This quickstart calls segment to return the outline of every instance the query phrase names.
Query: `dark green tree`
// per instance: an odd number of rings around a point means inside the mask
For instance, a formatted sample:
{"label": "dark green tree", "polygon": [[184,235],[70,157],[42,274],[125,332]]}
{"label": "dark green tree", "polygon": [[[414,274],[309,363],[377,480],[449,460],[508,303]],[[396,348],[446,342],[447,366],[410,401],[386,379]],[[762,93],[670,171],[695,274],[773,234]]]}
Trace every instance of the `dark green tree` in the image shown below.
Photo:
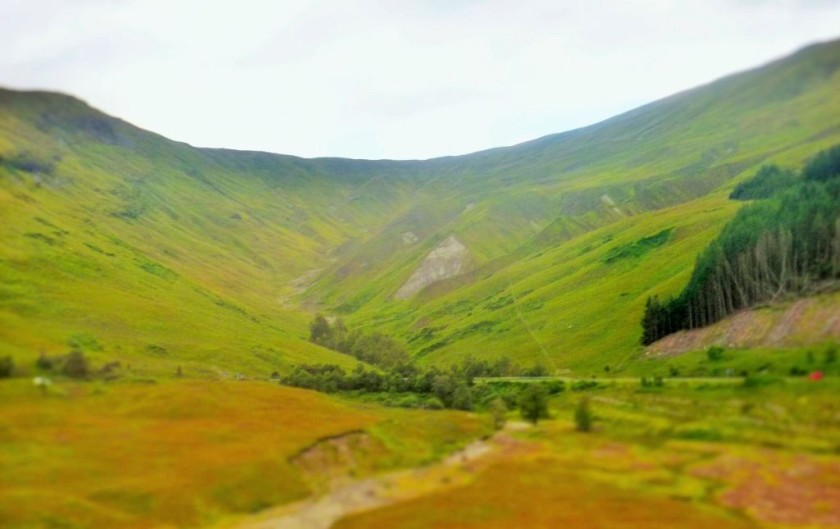
{"label": "dark green tree", "polygon": [[53,361],[46,354],[42,349],[39,354],[39,355],[36,361],[36,368],[46,371],[52,370],[53,366]]}
{"label": "dark green tree", "polygon": [[528,385],[521,393],[519,399],[519,405],[521,416],[528,421],[535,424],[541,419],[548,417],[548,393],[541,384],[533,383]]}
{"label": "dark green tree", "polygon": [[741,309],[794,296],[806,295],[822,284],[840,279],[840,145],[818,154],[807,164],[798,177],[792,177],[777,169],[763,168],[756,175],[741,186],[745,198],[762,198],[743,207],[715,239],[698,257],[688,284],[678,296],[664,303],[654,298],[648,299],[642,320],[642,344],[649,344],[668,334],[681,330],[707,326]]}
{"label": "dark green tree", "polygon": [[713,346],[707,349],[707,357],[709,361],[715,362],[723,360],[725,351],[723,347],[717,346]]}
{"label": "dark green tree", "polygon": [[331,333],[330,325],[326,318],[322,314],[317,314],[315,318],[310,325],[310,341],[323,345],[328,339]]}
{"label": "dark green tree", "polygon": [[457,388],[457,384],[455,379],[450,375],[442,374],[435,377],[432,386],[432,391],[436,397],[440,400],[444,407],[448,408],[452,407],[455,392]]}
{"label": "dark green tree", "polygon": [[452,396],[451,408],[455,409],[468,411],[473,409],[472,397],[472,393],[469,387],[466,383],[462,382],[457,384]]}
{"label": "dark green tree", "polygon": [[575,408],[574,417],[576,429],[581,432],[588,432],[592,431],[593,417],[590,406],[590,402],[588,397],[582,397]]}
{"label": "dark green tree", "polygon": [[4,357],[0,357],[0,378],[7,378],[11,377],[14,371],[14,364],[13,360],[11,356],[6,356]]}

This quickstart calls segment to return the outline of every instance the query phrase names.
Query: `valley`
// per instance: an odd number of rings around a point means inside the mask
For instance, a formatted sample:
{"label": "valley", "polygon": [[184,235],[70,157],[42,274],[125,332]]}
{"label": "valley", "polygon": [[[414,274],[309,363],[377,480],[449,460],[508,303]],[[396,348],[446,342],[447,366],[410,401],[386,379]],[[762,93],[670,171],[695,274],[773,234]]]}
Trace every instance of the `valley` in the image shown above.
{"label": "valley", "polygon": [[0,89],[0,526],[20,528],[524,527],[704,527],[834,527],[840,525],[840,410],[838,405],[840,322],[840,40],[811,45],[786,57],[665,98],[586,127],[464,155],[418,160],[316,158],[193,146],[146,131],[67,94]]}

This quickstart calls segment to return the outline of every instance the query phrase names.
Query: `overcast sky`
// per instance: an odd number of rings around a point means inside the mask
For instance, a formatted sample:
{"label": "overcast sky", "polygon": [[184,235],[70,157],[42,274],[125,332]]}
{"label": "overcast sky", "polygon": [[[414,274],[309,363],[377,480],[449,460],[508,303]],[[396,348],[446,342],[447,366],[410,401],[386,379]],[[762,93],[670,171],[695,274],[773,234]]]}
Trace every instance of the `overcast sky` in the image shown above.
{"label": "overcast sky", "polygon": [[171,138],[196,145],[272,151],[310,157],[323,155],[363,158],[425,158],[511,144],[589,124],[650,101],[774,59],[809,43],[840,37],[840,0],[574,0],[517,0],[502,1],[450,0],[217,1],[205,0],[0,0],[0,31],[4,44],[0,60],[0,85],[16,88],[38,88],[68,92],[107,112]]}

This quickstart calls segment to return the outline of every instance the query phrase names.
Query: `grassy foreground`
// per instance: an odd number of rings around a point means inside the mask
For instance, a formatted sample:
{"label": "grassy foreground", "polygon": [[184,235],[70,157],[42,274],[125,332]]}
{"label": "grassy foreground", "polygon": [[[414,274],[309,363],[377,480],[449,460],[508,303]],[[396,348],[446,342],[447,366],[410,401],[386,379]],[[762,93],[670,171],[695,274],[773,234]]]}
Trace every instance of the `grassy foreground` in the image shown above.
{"label": "grassy foreground", "polygon": [[485,432],[485,425],[477,417],[455,412],[426,412],[390,409],[341,401],[318,393],[259,382],[174,381],[157,384],[61,384],[42,396],[28,379],[0,383],[0,525],[6,527],[119,528],[202,526],[234,513],[250,512],[307,496],[320,485],[311,475],[330,469],[310,468],[296,463],[296,456],[324,439],[362,431],[371,437],[361,450],[354,451],[352,471],[357,475],[398,466],[422,464]]}
{"label": "grassy foreground", "polygon": [[[668,383],[662,388],[631,387],[625,384],[607,385],[583,393],[563,394],[552,402],[554,418],[506,439],[488,463],[465,469],[473,474],[464,485],[453,488],[444,486],[437,492],[348,517],[335,526],[342,529],[369,527],[414,528],[618,527],[661,528],[724,527],[836,527],[840,522],[840,424],[836,399],[838,381],[827,379],[821,382],[785,381],[770,386],[687,384]],[[596,417],[594,433],[580,433],[570,419],[582,395],[589,396]]]}

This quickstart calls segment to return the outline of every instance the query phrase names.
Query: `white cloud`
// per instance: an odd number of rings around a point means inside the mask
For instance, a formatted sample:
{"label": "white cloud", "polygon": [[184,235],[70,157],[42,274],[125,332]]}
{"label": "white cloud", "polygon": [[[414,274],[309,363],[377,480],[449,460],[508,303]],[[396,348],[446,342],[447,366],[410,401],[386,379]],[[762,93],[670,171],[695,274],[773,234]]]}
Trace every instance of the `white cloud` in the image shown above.
{"label": "white cloud", "polygon": [[766,61],[814,41],[838,36],[840,3],[827,1],[694,0],[608,0],[599,2],[430,0],[280,1],[133,0],[128,2],[37,0],[11,0],[0,6],[0,30],[8,46],[0,60],[0,83],[16,87],[48,88],[73,93],[106,111],[170,137],[198,145],[274,151],[301,155],[410,158],[462,153],[526,140],[590,123],[660,97]]}

